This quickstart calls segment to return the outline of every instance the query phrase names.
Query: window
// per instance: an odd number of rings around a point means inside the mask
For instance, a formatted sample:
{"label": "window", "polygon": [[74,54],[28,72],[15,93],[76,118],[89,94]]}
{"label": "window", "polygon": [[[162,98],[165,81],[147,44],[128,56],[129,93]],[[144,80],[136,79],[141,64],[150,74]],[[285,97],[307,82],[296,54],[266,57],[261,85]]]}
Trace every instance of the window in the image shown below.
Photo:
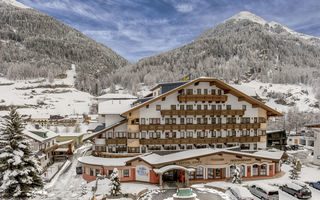
{"label": "window", "polygon": [[197,94],[200,95],[201,93],[201,89],[197,89]]}
{"label": "window", "polygon": [[212,110],[216,110],[216,105],[213,105],[211,106]]}
{"label": "window", "polygon": [[214,179],[214,169],[212,168],[208,168],[208,179]]}
{"label": "window", "polygon": [[254,123],[257,123],[257,117],[254,117]]}
{"label": "window", "polygon": [[[195,177],[194,176],[194,172],[190,172],[189,175],[189,180],[193,180]],[[187,148],[187,150],[189,146],[190,146],[192,145],[188,145]]]}
{"label": "window", "polygon": [[242,105],[242,110],[246,110],[246,105]]}
{"label": "window", "polygon": [[113,170],[108,170],[108,174],[110,177],[113,172]]}
{"label": "window", "polygon": [[208,110],[208,105],[204,105],[204,110]]}
{"label": "window", "polygon": [[184,110],[184,105],[180,105],[180,110]]}
{"label": "window", "polygon": [[149,124],[160,124],[160,118],[149,118]]}
{"label": "window", "polygon": [[208,93],[208,89],[204,89],[204,94],[207,95]]}
{"label": "window", "polygon": [[231,105],[227,105],[226,108],[227,110],[231,110]]}
{"label": "window", "polygon": [[218,95],[221,95],[222,93],[222,91],[220,90],[218,90]]}
{"label": "window", "polygon": [[222,105],[218,105],[218,110],[222,110]]}
{"label": "window", "polygon": [[94,171],[91,167],[90,170],[90,176],[94,176]]}
{"label": "window", "polygon": [[187,89],[187,95],[192,95],[193,93],[193,89]]}
{"label": "window", "polygon": [[216,131],[212,131],[212,137],[216,137]]}
{"label": "window", "polygon": [[[191,131],[187,131],[186,137],[188,138],[192,138],[193,136],[193,132]],[[192,149],[192,148],[191,147],[191,149]]]}
{"label": "window", "polygon": [[193,118],[187,118],[186,121],[187,124],[193,124]]}
{"label": "window", "polygon": [[201,105],[197,105],[197,110],[201,110]]}
{"label": "window", "polygon": [[208,119],[207,118],[203,118],[203,124],[208,124]]}
{"label": "window", "polygon": [[216,179],[220,179],[221,177],[221,169],[216,169]]}
{"label": "window", "polygon": [[211,118],[211,124],[216,124],[216,118]]}
{"label": "window", "polygon": [[211,92],[212,95],[215,95],[216,94],[216,90],[214,89],[212,89]]}
{"label": "window", "polygon": [[100,173],[100,169],[96,169],[96,175],[97,177]]}
{"label": "window", "polygon": [[204,172],[203,167],[197,167],[196,172],[196,178],[199,179],[203,179],[203,170]]}
{"label": "window", "polygon": [[197,118],[197,124],[201,124],[201,118]]}
{"label": "window", "polygon": [[176,124],[176,118],[165,118],[165,124]]}
{"label": "window", "polygon": [[218,118],[218,124],[221,124],[222,123],[222,119],[220,118]]}
{"label": "window", "polygon": [[186,106],[187,110],[193,110],[193,105],[188,105]]}
{"label": "window", "polygon": [[141,132],[141,138],[144,139],[146,138],[146,132]]}
{"label": "window", "polygon": [[159,111],[161,110],[161,105],[156,105],[156,110]]}
{"label": "window", "polygon": [[145,123],[145,118],[141,118],[141,124],[144,125]]}
{"label": "window", "polygon": [[185,122],[184,118],[180,118],[180,124],[184,124]]}
{"label": "window", "polygon": [[171,110],[176,110],[176,105],[171,105]]}

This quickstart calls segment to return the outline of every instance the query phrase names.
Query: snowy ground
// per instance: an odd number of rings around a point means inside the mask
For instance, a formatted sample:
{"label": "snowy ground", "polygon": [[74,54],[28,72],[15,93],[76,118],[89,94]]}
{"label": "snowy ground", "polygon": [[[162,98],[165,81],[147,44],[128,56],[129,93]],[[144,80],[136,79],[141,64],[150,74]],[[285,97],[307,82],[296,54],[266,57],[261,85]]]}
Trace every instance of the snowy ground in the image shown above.
{"label": "snowy ground", "polygon": [[46,169],[46,171],[42,174],[42,178],[43,177],[45,181],[50,180],[58,171],[64,163],[65,162],[56,162],[54,163]]}
{"label": "snowy ground", "polygon": [[[271,185],[280,185],[286,183],[291,182],[291,179],[289,179],[289,171],[291,167],[285,164],[283,164],[282,169],[282,171],[286,172],[285,175],[280,178],[274,179],[259,180],[253,181],[245,181],[240,185],[244,186],[248,186],[248,184],[259,183],[263,183]],[[319,181],[320,179],[320,171],[318,167],[309,167],[303,166],[302,169],[299,181],[306,182],[315,181]],[[232,186],[234,186],[235,185],[230,182],[210,182],[212,183],[208,183],[205,185],[212,186],[226,190]],[[288,200],[297,199],[285,192],[279,190],[280,199],[283,200]],[[312,192],[312,196],[311,200],[319,200],[320,198],[320,190],[317,190],[313,188],[309,188]],[[230,195],[229,191],[227,194]],[[233,198],[231,194],[231,199]]]}
{"label": "snowy ground", "polygon": [[[33,115],[53,115],[57,114],[64,115],[89,113],[89,109],[93,96],[85,92],[82,92],[74,88],[75,66],[72,69],[67,71],[67,78],[63,79],[55,79],[53,83],[49,83],[47,79],[28,80],[18,81],[12,81],[2,77],[0,79],[0,94],[7,94],[5,95],[1,95],[0,100],[0,105],[7,106],[14,105],[23,107],[18,109],[20,114]],[[6,115],[9,111],[0,111],[0,115]],[[56,85],[58,88],[48,88],[47,85]],[[46,87],[44,88],[36,88],[38,87]],[[10,84],[12,85],[5,85]],[[67,86],[60,86],[65,85]]]}

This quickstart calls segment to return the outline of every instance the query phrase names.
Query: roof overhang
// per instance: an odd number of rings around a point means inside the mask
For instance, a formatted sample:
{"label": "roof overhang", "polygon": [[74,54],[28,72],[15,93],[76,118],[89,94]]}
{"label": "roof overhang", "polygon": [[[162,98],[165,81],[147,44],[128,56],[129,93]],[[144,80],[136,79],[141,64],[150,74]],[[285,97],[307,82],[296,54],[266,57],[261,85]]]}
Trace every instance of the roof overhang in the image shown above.
{"label": "roof overhang", "polygon": [[261,102],[251,97],[231,86],[227,84],[220,80],[212,78],[200,78],[193,80],[186,83],[176,88],[158,96],[147,101],[128,110],[120,115],[124,116],[134,111],[143,107],[159,100],[173,93],[185,88],[186,87],[199,82],[209,82],[219,88],[230,93],[239,98],[241,98],[251,104],[264,109],[267,111],[267,116],[283,116],[283,114],[275,110]]}
{"label": "roof overhang", "polygon": [[160,174],[158,173],[162,174],[168,171],[175,169],[180,169],[188,172],[192,172],[196,170],[193,168],[187,168],[182,166],[176,165],[168,165],[163,167],[162,167],[158,169],[153,169],[154,172],[158,174]]}

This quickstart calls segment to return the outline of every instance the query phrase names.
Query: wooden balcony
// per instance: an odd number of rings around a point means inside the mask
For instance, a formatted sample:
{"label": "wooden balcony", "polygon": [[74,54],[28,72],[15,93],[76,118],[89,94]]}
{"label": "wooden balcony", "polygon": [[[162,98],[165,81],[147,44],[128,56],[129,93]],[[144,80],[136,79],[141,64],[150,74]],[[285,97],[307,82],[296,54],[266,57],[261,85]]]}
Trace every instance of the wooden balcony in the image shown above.
{"label": "wooden balcony", "polygon": [[166,115],[171,116],[177,115],[178,116],[184,116],[191,115],[195,116],[200,115],[202,116],[209,115],[213,117],[214,116],[227,116],[229,115],[234,116],[238,115],[239,116],[243,116],[245,111],[243,110],[161,110],[161,115],[166,116]]}
{"label": "wooden balcony", "polygon": [[160,139],[140,139],[140,144],[143,145],[159,145],[178,144],[205,144],[224,143],[242,143],[255,142],[259,142],[261,137],[259,136],[252,136],[254,137],[248,136],[244,136],[240,137],[236,137],[218,138],[182,138],[176,139],[178,138]]}
{"label": "wooden balcony", "polygon": [[240,129],[259,129],[260,127],[260,123],[251,123],[249,124],[184,124],[166,125],[168,124],[162,125],[164,124],[156,125],[140,125],[140,131],[157,131],[162,130],[160,131],[167,130],[172,130],[170,131],[177,130],[215,130]]}
{"label": "wooden balcony", "polygon": [[56,144],[48,148],[43,150],[45,154],[46,153],[51,152],[58,148],[58,144]]}
{"label": "wooden balcony", "polygon": [[117,138],[115,139],[106,139],[106,144],[127,144],[127,138]]}
{"label": "wooden balcony", "polygon": [[219,101],[223,102],[227,101],[227,95],[178,95],[178,101],[186,102],[187,101]]}

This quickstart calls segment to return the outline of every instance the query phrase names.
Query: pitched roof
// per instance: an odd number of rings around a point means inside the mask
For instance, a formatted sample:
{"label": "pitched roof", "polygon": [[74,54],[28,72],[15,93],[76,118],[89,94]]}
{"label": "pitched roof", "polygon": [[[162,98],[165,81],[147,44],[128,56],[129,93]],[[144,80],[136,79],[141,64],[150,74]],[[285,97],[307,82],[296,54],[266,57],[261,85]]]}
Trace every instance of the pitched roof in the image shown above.
{"label": "pitched roof", "polygon": [[148,105],[161,99],[164,97],[174,93],[175,92],[186,87],[198,82],[211,82],[215,85],[220,88],[228,91],[232,94],[238,97],[242,97],[248,102],[252,104],[255,104],[262,108],[266,110],[268,116],[284,116],[281,113],[264,104],[260,101],[256,99],[251,97],[246,94],[227,84],[220,80],[213,78],[209,78],[201,77],[194,80],[187,82],[184,84],[158,96],[149,100],[130,109],[121,114],[125,115],[133,111],[141,108],[144,106]]}
{"label": "pitched roof", "polygon": [[42,143],[43,142],[54,138],[59,136],[58,134],[54,132],[49,130],[42,127],[41,127],[38,129],[31,125],[26,125],[24,130],[22,132],[23,134],[32,139]]}
{"label": "pitched roof", "polygon": [[127,119],[124,119],[111,125],[102,130],[99,131],[85,136],[83,137],[83,141],[89,140],[96,136],[101,134],[116,127],[125,123],[126,121],[127,123]]}

